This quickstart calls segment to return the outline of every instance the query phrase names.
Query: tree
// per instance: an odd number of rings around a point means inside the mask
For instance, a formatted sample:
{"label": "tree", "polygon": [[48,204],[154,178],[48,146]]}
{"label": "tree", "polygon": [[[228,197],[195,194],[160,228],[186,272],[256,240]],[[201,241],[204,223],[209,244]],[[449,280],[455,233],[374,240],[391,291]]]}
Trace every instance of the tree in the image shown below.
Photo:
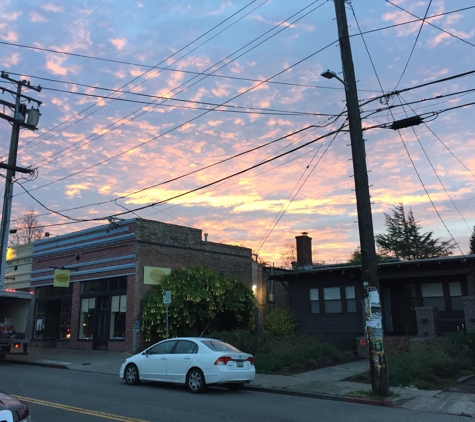
{"label": "tree", "polygon": [[[362,263],[361,250],[359,245],[353,252],[350,257],[348,263],[352,265],[361,265]],[[387,261],[388,258],[385,254],[377,252],[376,255],[377,262],[383,262]]]}
{"label": "tree", "polygon": [[43,237],[43,228],[40,224],[39,219],[37,213],[33,207],[29,207],[22,215],[17,221],[15,226],[10,228],[17,231],[9,236],[9,245],[14,246],[30,243]]}
{"label": "tree", "polygon": [[469,241],[470,252],[468,253],[473,254],[475,254],[475,225],[474,228],[472,232],[472,234]]}
{"label": "tree", "polygon": [[145,333],[146,342],[154,338],[164,338],[166,334],[166,307],[163,303],[163,292],[167,290],[171,291],[172,301],[168,307],[169,315],[169,336],[200,335],[203,330],[215,331],[241,329],[252,330],[254,322],[255,310],[257,306],[256,300],[251,289],[238,279],[230,279],[199,266],[174,271],[163,279],[161,284],[153,287],[143,301],[142,328]]}
{"label": "tree", "polygon": [[376,242],[381,252],[389,257],[398,258],[404,260],[413,260],[445,256],[451,255],[455,245],[450,241],[441,241],[440,238],[433,238],[433,232],[421,233],[421,228],[418,221],[415,220],[411,208],[407,214],[402,203],[392,208],[392,215],[385,214],[385,225],[387,228],[387,234],[379,234],[375,236]]}

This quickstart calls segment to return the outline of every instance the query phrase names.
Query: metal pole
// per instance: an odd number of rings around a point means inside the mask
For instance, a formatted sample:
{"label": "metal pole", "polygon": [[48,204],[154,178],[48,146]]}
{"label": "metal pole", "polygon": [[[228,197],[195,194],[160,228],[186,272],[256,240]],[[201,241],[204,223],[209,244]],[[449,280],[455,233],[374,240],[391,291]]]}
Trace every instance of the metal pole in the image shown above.
{"label": "metal pole", "polygon": [[168,302],[166,305],[166,337],[168,340],[169,336],[169,328],[168,311]]}
{"label": "metal pole", "polygon": [[5,184],[5,188],[0,231],[0,289],[4,289],[4,281],[6,269],[6,257],[8,245],[8,236],[10,224],[10,218],[12,205],[13,191],[13,178],[15,175],[13,168],[16,164],[17,153],[21,120],[19,116],[20,109],[21,91],[24,81],[22,81],[17,83],[17,90],[14,119],[12,123],[12,129],[9,154],[8,159],[8,166]]}
{"label": "metal pole", "polygon": [[334,0],[338,29],[338,33],[344,78],[350,133],[358,219],[358,223],[362,262],[362,281],[368,283],[368,296],[366,301],[367,321],[366,326],[369,336],[370,353],[369,358],[370,363],[373,394],[386,397],[389,395],[389,386],[383,340],[382,315],[379,294],[379,284],[370,197],[366,161],[365,145],[362,132],[360,111],[359,107],[356,83],[346,16],[345,0]]}

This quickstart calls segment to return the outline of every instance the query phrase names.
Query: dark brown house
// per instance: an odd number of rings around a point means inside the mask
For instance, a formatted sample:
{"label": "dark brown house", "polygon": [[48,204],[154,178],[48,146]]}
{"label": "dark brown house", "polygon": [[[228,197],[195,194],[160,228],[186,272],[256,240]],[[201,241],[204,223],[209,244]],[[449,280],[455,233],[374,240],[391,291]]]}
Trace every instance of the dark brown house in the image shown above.
{"label": "dark brown house", "polygon": [[[378,270],[385,335],[419,335],[416,310],[423,307],[436,308],[436,323],[438,331],[442,333],[456,330],[466,324],[462,298],[475,295],[475,255],[468,255],[409,261],[392,261],[378,264]],[[320,333],[327,337],[342,336],[354,338],[364,335],[364,325],[362,307],[364,296],[360,265],[336,265],[314,266],[307,260],[311,255],[311,238],[305,233],[297,238],[297,262],[295,271],[271,275],[268,280],[268,287],[280,292],[281,297],[285,291],[288,300],[287,304],[296,315],[300,333]]]}

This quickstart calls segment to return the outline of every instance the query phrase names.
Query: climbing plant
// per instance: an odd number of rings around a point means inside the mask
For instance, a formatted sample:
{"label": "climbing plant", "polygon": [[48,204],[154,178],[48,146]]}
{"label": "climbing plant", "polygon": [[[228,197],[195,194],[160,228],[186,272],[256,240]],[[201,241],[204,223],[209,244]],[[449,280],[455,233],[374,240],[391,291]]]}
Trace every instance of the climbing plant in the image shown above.
{"label": "climbing plant", "polygon": [[153,287],[143,301],[142,326],[147,341],[166,337],[166,307],[163,303],[163,291],[171,291],[173,301],[168,305],[169,337],[194,334],[199,336],[203,330],[209,331],[239,329],[246,329],[251,330],[253,327],[255,311],[257,304],[251,289],[238,279],[230,279],[215,272],[198,266],[174,271],[163,279],[161,284]]}

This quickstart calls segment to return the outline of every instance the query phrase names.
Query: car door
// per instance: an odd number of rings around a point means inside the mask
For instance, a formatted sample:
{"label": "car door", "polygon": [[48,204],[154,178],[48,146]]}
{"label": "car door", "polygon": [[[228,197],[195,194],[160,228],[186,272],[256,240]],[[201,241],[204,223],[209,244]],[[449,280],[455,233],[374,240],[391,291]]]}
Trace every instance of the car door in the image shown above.
{"label": "car door", "polygon": [[139,369],[142,379],[160,381],[165,381],[166,377],[168,358],[177,340],[166,340],[159,343],[146,350]]}
{"label": "car door", "polygon": [[168,355],[167,376],[167,381],[175,382],[185,377],[187,372],[198,353],[198,346],[195,342],[188,340],[179,340],[172,354]]}

